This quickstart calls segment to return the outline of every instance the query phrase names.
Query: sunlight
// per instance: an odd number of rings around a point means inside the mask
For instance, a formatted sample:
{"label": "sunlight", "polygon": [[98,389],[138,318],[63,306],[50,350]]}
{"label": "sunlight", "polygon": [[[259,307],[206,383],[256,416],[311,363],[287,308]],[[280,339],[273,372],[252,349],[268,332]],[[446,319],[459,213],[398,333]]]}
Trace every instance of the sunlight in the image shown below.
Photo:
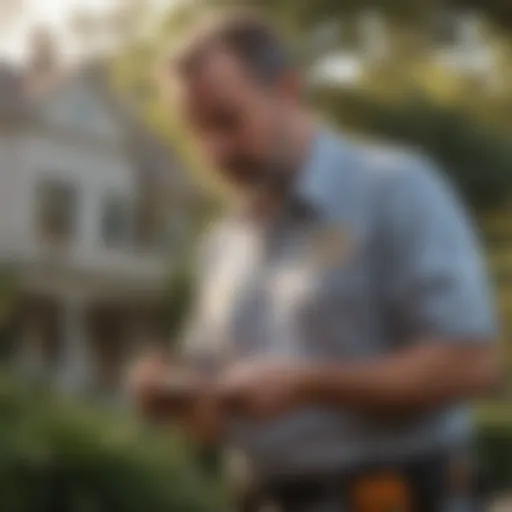
{"label": "sunlight", "polygon": [[0,57],[17,62],[22,62],[26,56],[26,40],[32,29],[40,25],[46,25],[54,30],[58,39],[65,44],[62,45],[65,50],[65,57],[71,57],[76,54],[77,50],[73,37],[66,25],[70,17],[74,12],[82,10],[89,11],[104,11],[115,5],[116,0],[47,0],[43,2],[39,0],[21,0],[22,8],[15,12],[5,20],[5,28],[1,31],[0,40]]}

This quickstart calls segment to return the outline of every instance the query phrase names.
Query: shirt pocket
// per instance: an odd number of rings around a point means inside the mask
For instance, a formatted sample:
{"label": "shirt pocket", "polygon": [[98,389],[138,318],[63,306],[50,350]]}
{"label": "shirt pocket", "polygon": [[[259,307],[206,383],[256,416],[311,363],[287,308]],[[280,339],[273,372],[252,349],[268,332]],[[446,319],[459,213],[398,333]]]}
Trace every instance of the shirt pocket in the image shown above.
{"label": "shirt pocket", "polygon": [[361,261],[352,261],[343,265],[319,266],[307,261],[299,260],[282,268],[276,275],[273,283],[275,312],[284,319],[291,329],[299,350],[304,355],[314,358],[342,357],[357,353],[361,335],[360,329],[364,312],[364,298],[366,294],[366,282],[364,268]]}

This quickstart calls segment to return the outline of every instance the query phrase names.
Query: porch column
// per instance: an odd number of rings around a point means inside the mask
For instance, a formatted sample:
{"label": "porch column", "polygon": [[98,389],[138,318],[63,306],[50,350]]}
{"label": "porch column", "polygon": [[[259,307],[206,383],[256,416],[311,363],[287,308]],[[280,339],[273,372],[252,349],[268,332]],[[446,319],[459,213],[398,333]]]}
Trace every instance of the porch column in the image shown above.
{"label": "porch column", "polygon": [[146,324],[146,320],[141,315],[134,312],[131,320],[129,323],[127,335],[127,351],[124,358],[126,362],[144,353],[145,349],[152,341]]}
{"label": "porch column", "polygon": [[43,338],[44,334],[41,319],[37,314],[32,313],[25,316],[23,323],[19,340],[19,345],[16,349],[15,361],[22,375],[31,378],[47,377],[47,370],[43,347]]}
{"label": "porch column", "polygon": [[61,307],[61,313],[60,324],[62,340],[62,349],[60,361],[60,382],[62,386],[66,391],[77,392],[84,392],[88,390],[92,384],[93,372],[91,348],[87,340],[86,327],[85,302],[83,298],[75,296],[69,296],[64,298]]}

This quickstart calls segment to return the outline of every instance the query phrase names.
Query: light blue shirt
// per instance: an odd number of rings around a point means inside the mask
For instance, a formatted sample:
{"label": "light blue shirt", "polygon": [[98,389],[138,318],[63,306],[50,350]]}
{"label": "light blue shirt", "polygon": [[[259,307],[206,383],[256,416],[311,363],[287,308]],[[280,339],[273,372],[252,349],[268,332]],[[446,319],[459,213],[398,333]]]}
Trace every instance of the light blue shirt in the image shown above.
{"label": "light blue shirt", "polygon": [[[298,360],[361,361],[387,356],[419,342],[466,344],[493,341],[497,331],[488,281],[473,226],[451,186],[423,157],[402,151],[362,146],[344,140],[329,130],[320,131],[308,162],[294,187],[286,212],[268,229],[238,216],[227,218],[209,235],[200,277],[199,301],[187,342],[187,350],[196,357],[222,362],[245,357],[285,357]],[[408,458],[417,453],[468,441],[471,423],[464,403],[423,415],[399,420],[376,419],[342,408],[313,407],[297,411],[269,423],[233,422],[230,441],[247,453],[256,471],[290,473],[335,469],[380,460]]]}

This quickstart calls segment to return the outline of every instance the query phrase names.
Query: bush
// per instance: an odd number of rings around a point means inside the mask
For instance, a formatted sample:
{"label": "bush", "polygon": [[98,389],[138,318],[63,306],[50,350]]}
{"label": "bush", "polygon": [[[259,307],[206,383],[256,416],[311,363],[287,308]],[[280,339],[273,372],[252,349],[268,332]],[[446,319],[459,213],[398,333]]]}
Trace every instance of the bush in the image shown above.
{"label": "bush", "polygon": [[510,490],[512,489],[512,416],[510,406],[506,403],[495,405],[488,405],[481,412],[477,441],[477,448],[479,457],[482,467],[482,471],[486,485],[491,492]]}
{"label": "bush", "polygon": [[[175,436],[163,436],[146,429],[127,418],[121,418],[69,402],[44,389],[29,387],[14,386],[9,379],[3,378],[0,382],[0,510],[9,512],[224,512],[229,509],[224,487],[219,478],[200,472],[185,443]],[[481,413],[477,446],[486,482],[493,492],[512,488],[512,417],[506,405],[486,407]]]}
{"label": "bush", "polygon": [[119,418],[68,402],[45,390],[14,386],[10,380],[4,380],[0,386],[0,510],[8,512],[191,512],[226,511],[221,491],[222,486],[196,468],[187,446],[176,437],[159,435],[126,418]]}

